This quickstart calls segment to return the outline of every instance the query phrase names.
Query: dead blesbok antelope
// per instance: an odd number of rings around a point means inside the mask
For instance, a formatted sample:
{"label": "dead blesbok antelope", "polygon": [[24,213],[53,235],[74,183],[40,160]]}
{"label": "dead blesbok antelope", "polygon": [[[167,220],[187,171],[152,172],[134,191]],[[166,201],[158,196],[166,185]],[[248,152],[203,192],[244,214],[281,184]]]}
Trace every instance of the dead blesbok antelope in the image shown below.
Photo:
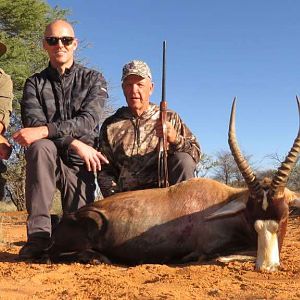
{"label": "dead blesbok antelope", "polygon": [[[185,262],[204,259],[245,249],[257,248],[256,270],[275,271],[279,265],[279,255],[286,230],[290,203],[299,204],[298,195],[286,188],[287,179],[296,161],[300,148],[300,137],[299,133],[289,153],[272,180],[258,181],[250,166],[243,156],[237,143],[235,131],[235,100],[232,106],[229,130],[229,143],[232,154],[244,178],[247,188],[234,188],[211,179],[197,178],[186,181],[170,187],[119,193],[81,208],[77,212],[65,215],[52,236],[52,244],[48,252],[51,261],[56,262],[65,260],[86,262],[95,260],[107,262],[111,261],[129,264],[150,263]],[[298,107],[300,115],[300,105],[298,100]]]}

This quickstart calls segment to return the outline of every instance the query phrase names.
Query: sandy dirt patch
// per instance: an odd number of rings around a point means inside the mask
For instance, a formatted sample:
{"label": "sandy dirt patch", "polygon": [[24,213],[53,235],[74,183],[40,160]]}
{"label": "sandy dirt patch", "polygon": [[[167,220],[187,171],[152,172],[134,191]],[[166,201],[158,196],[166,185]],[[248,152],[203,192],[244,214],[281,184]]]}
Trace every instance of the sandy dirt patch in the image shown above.
{"label": "sandy dirt patch", "polygon": [[285,240],[281,256],[281,269],[275,273],[261,273],[254,271],[254,263],[248,262],[233,262],[226,264],[212,264],[200,265],[196,264],[176,265],[142,265],[134,267],[100,264],[102,265],[62,264],[36,264],[19,262],[17,253],[26,240],[26,229],[25,225],[26,213],[0,213],[0,299],[178,299],[182,300],[191,299],[300,299],[300,216],[290,217],[287,236]]}

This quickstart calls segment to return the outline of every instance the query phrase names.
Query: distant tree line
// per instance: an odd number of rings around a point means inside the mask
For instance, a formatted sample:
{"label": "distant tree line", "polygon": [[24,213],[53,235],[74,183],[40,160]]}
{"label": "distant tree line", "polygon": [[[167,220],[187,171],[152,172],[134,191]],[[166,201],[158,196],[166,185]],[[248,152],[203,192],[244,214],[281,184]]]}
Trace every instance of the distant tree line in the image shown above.
{"label": "distant tree line", "polygon": [[[211,156],[204,154],[199,164],[197,169],[199,177],[210,177],[214,179],[234,187],[241,187],[245,186],[244,180],[238,168],[230,151],[221,150],[216,154],[215,159]],[[271,154],[267,156],[273,161],[274,167],[269,169],[263,170],[258,167],[253,167],[253,163],[251,161],[251,155],[244,154],[244,156],[251,166],[256,175],[258,179],[262,179],[266,177],[272,178],[283,161],[285,157],[279,157],[278,154]],[[287,183],[287,187],[294,191],[300,191],[300,161],[299,158],[293,170],[290,175]]]}

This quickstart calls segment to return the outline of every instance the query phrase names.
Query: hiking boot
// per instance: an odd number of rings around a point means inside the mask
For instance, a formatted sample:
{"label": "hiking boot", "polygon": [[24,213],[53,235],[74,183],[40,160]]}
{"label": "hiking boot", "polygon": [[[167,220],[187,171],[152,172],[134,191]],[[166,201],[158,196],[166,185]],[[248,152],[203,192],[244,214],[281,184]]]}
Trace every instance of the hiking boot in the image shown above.
{"label": "hiking boot", "polygon": [[29,238],[25,245],[20,249],[19,254],[19,258],[23,260],[27,260],[38,259],[42,258],[46,251],[50,245],[50,238],[40,237],[36,237],[32,238]]}

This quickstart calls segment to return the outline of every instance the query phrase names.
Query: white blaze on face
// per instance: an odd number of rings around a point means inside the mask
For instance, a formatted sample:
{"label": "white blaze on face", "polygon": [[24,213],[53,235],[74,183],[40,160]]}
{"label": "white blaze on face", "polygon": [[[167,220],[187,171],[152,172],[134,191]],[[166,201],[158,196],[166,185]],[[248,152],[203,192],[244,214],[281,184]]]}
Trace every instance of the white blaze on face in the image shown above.
{"label": "white blaze on face", "polygon": [[278,240],[277,235],[278,227],[278,223],[273,220],[257,220],[254,225],[255,229],[258,234],[258,243],[256,265],[256,270],[272,272],[277,270],[280,264],[279,253]]}
{"label": "white blaze on face", "polygon": [[264,193],[262,205],[262,209],[266,211],[266,210],[268,206],[267,193],[265,190]]}

